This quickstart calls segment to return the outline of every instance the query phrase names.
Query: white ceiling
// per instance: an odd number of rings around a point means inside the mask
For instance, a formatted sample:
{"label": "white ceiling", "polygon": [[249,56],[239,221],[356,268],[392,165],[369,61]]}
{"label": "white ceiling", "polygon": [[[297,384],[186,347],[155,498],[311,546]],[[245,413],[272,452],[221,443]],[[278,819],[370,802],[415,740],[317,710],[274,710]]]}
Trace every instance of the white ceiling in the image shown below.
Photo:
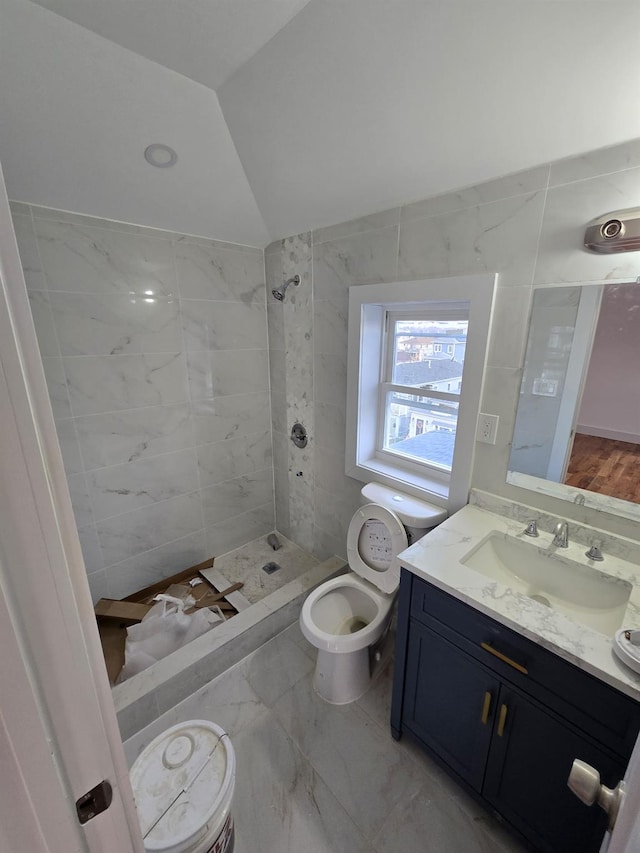
{"label": "white ceiling", "polygon": [[215,90],[223,81],[249,59],[295,15],[307,4],[310,0],[32,0],[40,5],[124,47]]}
{"label": "white ceiling", "polygon": [[[92,215],[252,245],[263,245],[270,239],[213,90],[137,55],[25,0],[0,0],[0,159],[11,199]],[[178,152],[178,163],[171,169],[156,169],[145,162],[142,152],[153,141],[168,144]]]}
{"label": "white ceiling", "polygon": [[[554,2],[527,0],[180,0],[13,0],[2,0],[0,7],[0,156],[12,198],[255,245],[269,240],[457,188],[552,160],[640,136],[640,53],[637,49],[640,4],[633,0]],[[179,164],[169,171],[150,168],[141,157],[149,142],[165,142],[178,150]]]}
{"label": "white ceiling", "polygon": [[255,197],[272,234],[281,236],[376,211],[640,136],[640,3],[596,2],[426,2],[422,0],[314,0],[221,87],[217,94]]}

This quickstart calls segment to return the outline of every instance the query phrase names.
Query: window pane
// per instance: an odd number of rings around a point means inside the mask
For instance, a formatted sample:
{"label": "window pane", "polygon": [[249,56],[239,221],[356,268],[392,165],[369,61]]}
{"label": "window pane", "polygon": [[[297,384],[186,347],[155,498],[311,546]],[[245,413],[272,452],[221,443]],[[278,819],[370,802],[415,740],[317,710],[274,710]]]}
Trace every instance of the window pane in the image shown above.
{"label": "window pane", "polygon": [[451,472],[459,403],[444,401],[418,395],[399,394],[394,391],[386,394],[383,449],[403,456],[412,460],[429,464]]}
{"label": "window pane", "polygon": [[464,320],[393,320],[391,364],[391,381],[395,384],[407,385],[426,390],[442,390],[460,394],[467,335],[468,321]]}

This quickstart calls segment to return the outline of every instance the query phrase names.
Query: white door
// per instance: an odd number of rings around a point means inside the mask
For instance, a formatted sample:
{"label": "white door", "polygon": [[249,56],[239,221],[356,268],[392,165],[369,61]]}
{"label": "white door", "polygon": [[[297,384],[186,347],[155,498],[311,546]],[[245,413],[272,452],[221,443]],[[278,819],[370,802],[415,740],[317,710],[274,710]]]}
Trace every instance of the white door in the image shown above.
{"label": "white door", "polygon": [[[640,849],[640,739],[639,737],[632,755],[624,778],[625,795],[613,830],[603,846],[607,853],[638,853]],[[609,844],[607,849],[607,840]]]}
{"label": "white door", "polygon": [[[143,845],[95,621],[77,533],[2,176],[0,170],[0,649],[0,768],[3,794],[0,798],[0,851],[7,853],[142,853]],[[110,807],[81,824],[75,802],[105,779],[114,790]]]}

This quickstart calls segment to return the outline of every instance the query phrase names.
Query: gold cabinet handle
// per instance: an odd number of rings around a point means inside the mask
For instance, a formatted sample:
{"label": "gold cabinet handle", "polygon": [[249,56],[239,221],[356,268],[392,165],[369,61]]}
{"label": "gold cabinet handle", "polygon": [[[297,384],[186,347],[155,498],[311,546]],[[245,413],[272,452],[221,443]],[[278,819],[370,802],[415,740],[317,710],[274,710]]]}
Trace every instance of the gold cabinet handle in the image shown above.
{"label": "gold cabinet handle", "polygon": [[505,663],[509,665],[518,671],[526,675],[528,674],[527,668],[502,653],[486,642],[481,642],[481,648],[493,655]]}
{"label": "gold cabinet handle", "polygon": [[502,704],[500,710],[498,722],[497,733],[498,737],[502,737],[504,733],[507,715],[508,710],[508,706],[506,704]]}
{"label": "gold cabinet handle", "polygon": [[492,700],[492,696],[490,692],[486,691],[483,699],[481,719],[482,724],[486,725],[488,721],[491,704]]}

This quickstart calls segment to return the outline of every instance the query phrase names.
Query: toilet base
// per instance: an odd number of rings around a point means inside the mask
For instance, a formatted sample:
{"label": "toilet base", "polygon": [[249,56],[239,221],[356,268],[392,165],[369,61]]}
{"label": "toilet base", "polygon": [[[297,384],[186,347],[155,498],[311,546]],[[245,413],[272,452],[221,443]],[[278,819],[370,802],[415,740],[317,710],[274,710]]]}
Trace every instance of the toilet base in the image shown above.
{"label": "toilet base", "polygon": [[323,650],[318,651],[313,683],[316,693],[326,701],[332,704],[346,704],[354,701],[364,694],[370,685],[370,673],[369,646],[357,651],[345,653],[335,653]]}

